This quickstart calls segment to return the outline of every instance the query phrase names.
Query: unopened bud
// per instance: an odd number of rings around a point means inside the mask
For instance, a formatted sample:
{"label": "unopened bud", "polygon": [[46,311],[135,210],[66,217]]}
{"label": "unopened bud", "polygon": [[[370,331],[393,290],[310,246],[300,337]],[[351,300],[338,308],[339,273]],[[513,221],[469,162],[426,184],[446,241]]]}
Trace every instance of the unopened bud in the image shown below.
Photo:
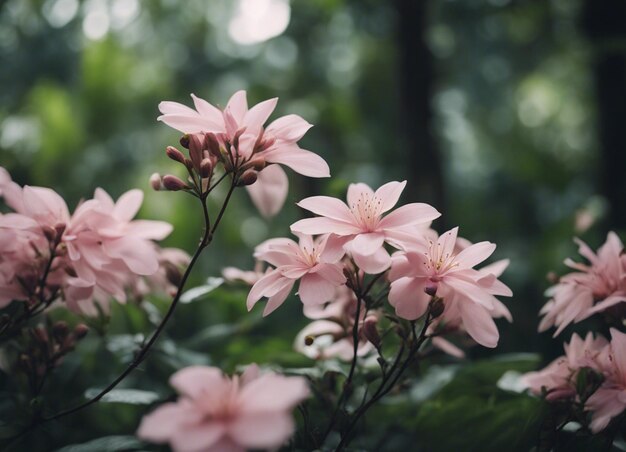
{"label": "unopened bud", "polygon": [[238,181],[238,186],[247,186],[251,185],[255,183],[257,179],[257,172],[253,170],[246,170],[240,177]]}
{"label": "unopened bud", "polygon": [[251,160],[248,164],[252,168],[257,171],[260,171],[265,168],[266,164],[266,160],[262,157],[258,157],[256,158]]}
{"label": "unopened bud", "polygon": [[310,346],[314,343],[315,339],[315,337],[311,335],[307,335],[304,339],[304,342],[306,346]]}
{"label": "unopened bud", "polygon": [[58,342],[62,342],[67,336],[69,332],[69,328],[67,323],[64,321],[57,321],[53,326],[52,331],[53,335],[57,341]]}
{"label": "unopened bud", "polygon": [[182,147],[186,148],[184,149],[189,149],[189,147],[190,139],[188,134],[186,134],[182,136],[179,141]]}
{"label": "unopened bud", "polygon": [[167,280],[173,285],[178,287],[182,279],[182,275],[180,270],[174,265],[168,262],[164,264],[165,271]]}
{"label": "unopened bud", "polygon": [[199,169],[200,163],[203,157],[204,141],[204,137],[200,138],[199,134],[189,135],[189,154],[194,168]]}
{"label": "unopened bud", "polygon": [[42,230],[44,235],[49,242],[54,242],[56,239],[56,233],[55,229],[49,226],[42,226]]}
{"label": "unopened bud", "polygon": [[89,331],[89,329],[86,325],[81,323],[77,325],[74,329],[74,335],[77,340],[79,340],[85,337]]}
{"label": "unopened bud", "polygon": [[161,182],[161,177],[158,173],[154,173],[150,176],[149,181],[150,185],[153,190],[157,191],[161,190],[162,187]]}
{"label": "unopened bud", "polygon": [[220,149],[220,145],[218,141],[216,136],[212,133],[209,133],[205,134],[205,140],[206,146],[210,153],[214,156],[218,158],[220,158],[221,154]]}
{"label": "unopened bud", "polygon": [[187,184],[185,184],[182,180],[175,176],[171,175],[165,175],[162,180],[163,186],[168,190],[173,191],[177,191],[182,190],[188,188]]}
{"label": "unopened bud", "polygon": [[378,319],[374,316],[368,316],[363,323],[362,330],[365,337],[370,342],[378,349],[381,345],[381,338],[379,334],[377,329],[377,325]]}
{"label": "unopened bud", "polygon": [[169,158],[175,161],[182,163],[184,163],[185,159],[185,157],[181,151],[172,146],[168,146],[166,149],[166,153]]}
{"label": "unopened bud", "polygon": [[39,343],[44,344],[48,343],[49,339],[49,337],[47,331],[43,328],[44,327],[38,326],[31,330],[32,335],[34,339],[38,341]]}
{"label": "unopened bud", "polygon": [[558,283],[559,279],[558,275],[555,272],[551,271],[546,275],[546,279],[551,283],[554,284]]}
{"label": "unopened bud", "polygon": [[443,299],[438,297],[434,297],[430,302],[430,313],[432,318],[436,318],[440,316],[444,311],[445,307],[444,301]]}
{"label": "unopened bud", "polygon": [[56,240],[59,241],[65,231],[66,227],[66,224],[64,223],[57,223],[54,227],[54,228],[56,232]]}
{"label": "unopened bud", "polygon": [[437,292],[438,288],[438,284],[436,282],[428,281],[427,282],[424,288],[424,292],[430,296],[435,296]]}
{"label": "unopened bud", "polygon": [[213,165],[210,159],[208,158],[203,158],[200,164],[200,175],[202,178],[206,178],[210,177],[213,169]]}

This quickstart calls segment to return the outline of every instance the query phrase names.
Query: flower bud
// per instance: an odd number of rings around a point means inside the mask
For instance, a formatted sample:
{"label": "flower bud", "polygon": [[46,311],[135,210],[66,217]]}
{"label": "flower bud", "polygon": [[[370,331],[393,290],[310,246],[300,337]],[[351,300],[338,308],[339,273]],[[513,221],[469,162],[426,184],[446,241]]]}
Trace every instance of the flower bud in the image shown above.
{"label": "flower bud", "polygon": [[377,329],[377,325],[378,319],[374,316],[369,316],[364,320],[362,328],[363,334],[367,340],[373,344],[376,349],[380,348],[381,344],[381,338],[379,334]]}
{"label": "flower bud", "polygon": [[433,319],[439,317],[444,311],[445,307],[444,300],[441,298],[437,297],[433,297],[429,303],[430,311],[431,316]]}
{"label": "flower bud", "polygon": [[424,292],[431,297],[436,295],[438,288],[438,283],[430,281],[427,281],[427,282],[424,288]]}
{"label": "flower bud", "polygon": [[208,133],[206,134],[205,135],[205,141],[206,147],[212,155],[218,158],[220,158],[221,157],[220,146],[216,136],[212,133]]}
{"label": "flower bud", "polygon": [[178,287],[182,279],[182,274],[178,267],[177,267],[171,263],[167,262],[164,265],[165,272],[167,280],[174,286]]}
{"label": "flower bud", "polygon": [[256,157],[248,162],[247,166],[252,167],[255,171],[260,171],[265,168],[266,164],[265,158],[261,157]]}
{"label": "flower bud", "polygon": [[149,181],[150,185],[152,189],[156,191],[160,191],[162,187],[161,182],[161,177],[158,173],[154,173],[150,176]]}
{"label": "flower bud", "polygon": [[89,329],[86,325],[81,323],[77,325],[74,329],[74,337],[78,340],[79,340],[85,337],[89,331]]}
{"label": "flower bud", "polygon": [[306,346],[310,346],[314,343],[315,339],[315,337],[311,335],[307,335],[304,339],[304,342]]}
{"label": "flower bud", "polygon": [[64,321],[58,321],[53,325],[52,332],[54,337],[57,341],[58,342],[62,342],[67,336],[69,332],[69,328],[67,323]]}
{"label": "flower bud", "polygon": [[64,223],[57,223],[54,227],[54,228],[56,232],[56,239],[58,242],[61,238],[66,229],[66,224]]}
{"label": "flower bud", "polygon": [[253,170],[246,170],[240,177],[238,181],[238,186],[247,186],[251,185],[255,183],[257,179],[257,172]]}
{"label": "flower bud", "polygon": [[200,164],[200,169],[199,173],[202,178],[207,178],[211,176],[213,168],[213,164],[209,158],[203,158]]}
{"label": "flower bud", "polygon": [[187,134],[186,134],[182,136],[179,141],[182,147],[186,148],[184,149],[189,149],[190,141],[189,135]]}
{"label": "flower bud", "polygon": [[171,175],[165,175],[162,180],[163,186],[168,190],[173,191],[177,191],[189,188],[182,180],[175,176]]}
{"label": "flower bud", "polygon": [[39,326],[38,326],[30,330],[33,337],[37,341],[42,344],[47,344],[49,340],[49,337],[47,332],[43,327]]}
{"label": "flower bud", "polygon": [[546,276],[547,281],[553,284],[554,284],[558,283],[559,279],[558,275],[555,272],[551,271],[552,272],[548,272],[548,273]]}
{"label": "flower bud", "polygon": [[193,168],[199,169],[200,163],[203,157],[204,141],[204,136],[201,141],[200,137],[196,134],[192,134],[194,135],[189,135],[189,152],[190,158],[193,163]]}
{"label": "flower bud", "polygon": [[166,149],[166,153],[169,158],[180,163],[184,163],[185,159],[185,157],[182,152],[179,151],[179,150],[172,146],[168,146]]}
{"label": "flower bud", "polygon": [[49,242],[54,242],[56,238],[56,233],[55,229],[49,226],[42,226],[42,230],[44,235]]}

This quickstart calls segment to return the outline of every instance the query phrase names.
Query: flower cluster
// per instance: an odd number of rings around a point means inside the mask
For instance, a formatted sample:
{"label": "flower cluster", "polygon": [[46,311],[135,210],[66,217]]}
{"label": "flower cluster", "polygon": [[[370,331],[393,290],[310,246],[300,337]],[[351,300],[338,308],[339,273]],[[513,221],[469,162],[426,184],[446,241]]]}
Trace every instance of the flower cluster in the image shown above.
{"label": "flower cluster", "polygon": [[[592,333],[588,333],[584,340],[573,333],[570,343],[564,345],[565,355],[555,360],[542,370],[525,374],[521,379],[533,394],[545,396],[548,401],[573,401],[584,404],[584,410],[591,413],[590,429],[595,433],[605,429],[611,420],[626,410],[626,338],[626,334],[611,328],[612,339],[610,343],[600,336],[594,338]],[[582,372],[586,372],[586,378],[580,380],[579,376]],[[581,381],[586,383],[581,387]],[[589,377],[589,372],[594,378]]]}
{"label": "flower cluster", "polygon": [[589,265],[576,262],[570,259],[565,259],[565,264],[576,271],[561,277],[556,285],[552,286],[546,293],[552,298],[544,305],[540,313],[544,316],[539,326],[539,331],[545,331],[553,326],[557,327],[554,336],[559,335],[567,325],[573,322],[579,322],[598,312],[607,312],[620,308],[622,302],[626,302],[626,257],[623,253],[624,248],[622,242],[614,232],[610,232],[604,245],[595,253],[582,240],[574,239],[579,247],[579,253],[589,261]]}
{"label": "flower cluster", "polygon": [[133,220],[142,203],[143,195],[140,190],[132,190],[122,195],[116,202],[102,189],[96,189],[93,199],[82,201],[71,216],[64,199],[50,188],[21,186],[12,181],[7,171],[0,167],[0,193],[13,212],[0,215],[0,308],[15,300],[25,302],[29,308],[44,308],[61,298],[72,311],[95,316],[100,308],[106,311],[111,298],[125,303],[128,288],[142,293],[146,284],[154,284],[160,287],[169,287],[172,274],[176,271],[176,266],[188,258],[181,250],[161,250],[154,241],[164,239],[172,230],[171,224],[159,221]]}
{"label": "flower cluster", "polygon": [[[500,338],[493,318],[504,317],[511,321],[510,312],[495,296],[512,296],[511,290],[498,279],[508,262],[501,262],[476,271],[475,267],[494,253],[495,245],[488,242],[470,244],[464,239],[457,240],[457,227],[439,237],[428,225],[440,215],[431,205],[418,203],[408,204],[394,209],[407,182],[390,182],[375,190],[362,183],[349,185],[346,203],[332,197],[316,196],[302,200],[298,205],[320,216],[297,221],[290,228],[299,238],[299,245],[289,239],[271,239],[258,247],[254,257],[271,265],[267,273],[254,283],[248,297],[249,310],[263,297],[269,298],[263,314],[269,314],[284,302],[298,279],[298,294],[306,309],[329,302],[340,310],[350,305],[342,295],[346,284],[360,299],[367,295],[354,290],[366,275],[374,275],[389,284],[389,301],[398,317],[412,321],[424,316],[431,302],[436,299],[442,307],[429,331],[440,348],[459,356],[458,350],[438,336],[445,331],[465,331],[479,344],[494,348]],[[313,323],[301,333],[304,337],[333,336],[336,342],[346,338],[346,324],[355,323],[355,317],[353,313],[350,321],[326,321]],[[370,327],[382,313],[374,309],[370,318]],[[388,247],[395,249],[392,256]],[[358,322],[368,320],[363,317]]]}
{"label": "flower cluster", "polygon": [[[299,174],[317,178],[330,176],[328,164],[315,153],[300,148],[297,143],[312,126],[298,115],[292,114],[278,118],[265,127],[265,123],[276,107],[277,98],[267,100],[248,109],[246,91],[238,91],[232,96],[223,110],[192,94],[195,109],[175,102],[165,101],[159,104],[162,115],[157,118],[169,126],[187,135],[182,144],[189,149],[191,159],[187,159],[173,147],[168,148],[168,156],[184,164],[202,178],[200,192],[206,191],[216,164],[221,163],[226,173],[234,174],[240,185],[246,186],[252,200],[262,214],[267,217],[275,215],[281,208],[287,196],[288,178],[279,165],[286,165]],[[190,188],[187,184],[174,176],[166,176],[161,180],[165,188],[176,190]]]}
{"label": "flower cluster", "polygon": [[295,427],[291,412],[296,405],[309,396],[308,386],[304,377],[287,377],[271,372],[261,373],[257,365],[249,365],[241,376],[226,377],[220,369],[212,367],[192,366],[180,370],[171,377],[170,383],[181,396],[177,401],[164,404],[143,418],[138,431],[138,437],[157,443],[169,443],[174,451],[243,451],[251,449],[277,449],[293,434]]}

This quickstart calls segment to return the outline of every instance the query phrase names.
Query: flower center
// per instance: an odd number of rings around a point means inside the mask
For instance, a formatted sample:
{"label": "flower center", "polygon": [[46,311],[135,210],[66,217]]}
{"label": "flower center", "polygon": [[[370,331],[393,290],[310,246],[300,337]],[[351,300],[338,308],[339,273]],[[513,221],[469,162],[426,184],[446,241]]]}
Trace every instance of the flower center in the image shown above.
{"label": "flower center", "polygon": [[350,206],[351,211],[360,226],[369,231],[374,230],[379,221],[382,209],[382,200],[376,196],[364,193],[361,193],[357,201]]}
{"label": "flower center", "polygon": [[455,262],[456,255],[448,252],[444,252],[444,247],[440,241],[434,242],[429,239],[429,244],[428,251],[423,254],[427,257],[426,269],[434,275],[441,275],[458,266],[458,262]]}

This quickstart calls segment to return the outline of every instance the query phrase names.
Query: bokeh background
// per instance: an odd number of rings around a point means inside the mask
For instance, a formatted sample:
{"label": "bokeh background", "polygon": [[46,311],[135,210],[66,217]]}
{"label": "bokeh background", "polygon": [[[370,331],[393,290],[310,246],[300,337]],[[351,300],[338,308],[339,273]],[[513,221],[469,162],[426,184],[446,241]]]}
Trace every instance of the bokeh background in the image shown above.
{"label": "bokeh background", "polygon": [[[154,0],[0,0],[0,162],[20,184],[51,186],[73,206],[99,186],[116,196],[136,186],[147,194],[141,216],[170,221],[176,230],[165,243],[191,251],[196,243],[201,217],[194,203],[179,194],[151,192],[148,175],[179,170],[165,157],[164,146],[178,142],[178,133],[156,121],[158,101],[171,100],[191,104],[190,92],[222,106],[234,91],[246,88],[250,104],[278,95],[277,115],[296,112],[315,125],[300,144],[324,157],[331,164],[332,179],[314,180],[290,174],[291,189],[286,207],[278,217],[268,222],[259,216],[244,193],[236,194],[216,244],[206,254],[193,280],[198,285],[227,265],[252,268],[251,248],[268,237],[288,235],[288,226],[302,214],[294,203],[307,195],[324,193],[343,197],[348,183],[358,180],[376,186],[390,180],[409,180],[404,202],[427,201],[444,213],[434,226],[441,231],[458,224],[463,236],[473,241],[490,240],[499,244],[495,257],[512,259],[503,279],[516,294],[508,304],[516,321],[511,325],[499,322],[502,338],[498,352],[535,352],[548,361],[561,351],[560,342],[536,333],[538,308],[543,304],[548,271],[564,272],[563,259],[576,253],[570,237],[579,235],[597,248],[609,229],[626,229],[626,3],[618,0]],[[180,308],[170,336],[189,345],[189,360],[220,362],[226,368],[253,361],[300,362],[291,350],[291,340],[304,323],[294,302],[265,325],[232,327],[230,323],[247,314],[232,291]],[[64,438],[85,439],[120,429],[131,433],[138,414],[97,408],[78,422],[86,433],[63,431]],[[119,312],[113,331],[142,334],[149,330],[139,313]],[[476,348],[469,353],[477,358],[493,355],[493,351]],[[158,369],[165,377],[180,363]],[[98,360],[85,351],[82,360]],[[60,434],[50,444],[63,444]]]}

